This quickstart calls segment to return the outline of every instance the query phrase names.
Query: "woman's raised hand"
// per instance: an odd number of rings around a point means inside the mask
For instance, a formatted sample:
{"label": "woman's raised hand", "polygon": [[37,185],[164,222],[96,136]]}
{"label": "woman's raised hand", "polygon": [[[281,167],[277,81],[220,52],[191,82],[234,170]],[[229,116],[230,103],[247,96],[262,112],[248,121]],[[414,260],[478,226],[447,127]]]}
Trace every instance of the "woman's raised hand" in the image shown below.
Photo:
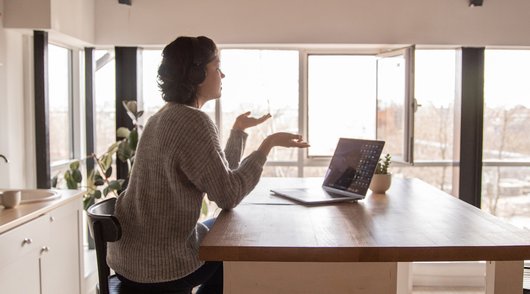
{"label": "woman's raised hand", "polygon": [[247,128],[252,127],[258,125],[262,123],[271,117],[270,113],[262,116],[258,118],[252,117],[250,117],[250,111],[249,111],[242,114],[237,117],[233,126],[233,129],[244,131]]}
{"label": "woman's raised hand", "polygon": [[258,150],[258,151],[267,156],[271,149],[276,146],[286,147],[305,148],[310,147],[309,143],[308,143],[303,140],[301,135],[283,132],[279,132],[271,135],[264,139]]}

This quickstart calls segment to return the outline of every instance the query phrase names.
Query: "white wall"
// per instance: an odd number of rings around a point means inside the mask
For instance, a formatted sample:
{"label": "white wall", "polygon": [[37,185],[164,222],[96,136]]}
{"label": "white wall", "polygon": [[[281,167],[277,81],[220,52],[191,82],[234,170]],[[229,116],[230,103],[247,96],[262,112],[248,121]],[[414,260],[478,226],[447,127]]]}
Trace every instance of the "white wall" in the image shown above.
{"label": "white wall", "polygon": [[93,44],[95,39],[95,5],[94,0],[4,0],[4,28],[39,30],[46,30],[51,32],[55,38],[63,39],[72,45]]}
{"label": "white wall", "polygon": [[[0,24],[0,140],[0,153],[9,158],[10,162],[7,164],[0,162],[0,188],[7,188],[24,187],[28,186],[26,181],[32,181],[32,169],[28,169],[28,162],[32,160],[26,156],[27,148],[33,149],[32,144],[26,144],[26,131],[30,136],[32,128],[32,120],[26,120],[26,105],[25,101],[27,97],[24,82],[24,64],[23,60],[24,50],[24,37],[22,33],[3,29],[1,22]],[[3,0],[0,0],[0,19],[4,16],[3,9]]]}
{"label": "white wall", "polygon": [[247,43],[336,43],[359,44],[453,44],[470,46],[479,45],[530,45],[530,0],[485,0],[482,7],[468,7],[469,0],[408,0],[404,1],[388,0],[271,0],[264,1],[248,0],[207,0],[193,1],[171,0],[132,0],[132,6],[118,4],[118,0],[96,0],[96,43],[114,45],[165,44],[180,35],[208,35],[220,44]]}

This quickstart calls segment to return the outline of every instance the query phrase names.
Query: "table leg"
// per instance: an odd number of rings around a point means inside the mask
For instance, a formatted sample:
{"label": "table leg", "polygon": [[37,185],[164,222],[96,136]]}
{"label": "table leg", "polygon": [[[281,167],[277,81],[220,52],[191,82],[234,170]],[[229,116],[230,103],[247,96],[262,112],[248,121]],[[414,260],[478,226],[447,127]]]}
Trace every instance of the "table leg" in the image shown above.
{"label": "table leg", "polygon": [[515,293],[519,294],[522,293],[523,275],[523,261],[486,261],[486,294],[508,294]]}
{"label": "table leg", "polygon": [[397,263],[371,263],[367,262],[359,263],[324,263],[302,262],[224,262],[224,293],[235,294],[245,293],[262,294],[278,293],[301,294],[331,293],[338,294],[342,293],[347,294],[388,294],[397,292],[397,283],[398,267]]}
{"label": "table leg", "polygon": [[396,293],[399,294],[408,294],[412,293],[412,263],[410,262],[398,262],[397,265],[397,289]]}

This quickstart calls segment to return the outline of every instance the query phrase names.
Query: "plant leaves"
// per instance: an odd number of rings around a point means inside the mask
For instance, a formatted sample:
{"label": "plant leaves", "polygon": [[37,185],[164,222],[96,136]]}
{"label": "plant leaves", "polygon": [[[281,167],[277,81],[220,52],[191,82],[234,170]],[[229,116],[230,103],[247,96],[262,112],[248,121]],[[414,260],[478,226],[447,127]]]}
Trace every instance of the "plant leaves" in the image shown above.
{"label": "plant leaves", "polygon": [[113,171],[112,166],[109,166],[105,172],[105,177],[107,178],[111,177]]}
{"label": "plant leaves", "polygon": [[96,186],[100,186],[104,184],[105,183],[104,180],[100,174],[99,173],[94,176],[94,185]]}
{"label": "plant leaves", "polygon": [[124,127],[119,127],[116,132],[116,136],[119,138],[127,138],[129,136],[130,132],[130,130],[128,128]]}
{"label": "plant leaves", "polygon": [[102,197],[102,194],[100,190],[95,190],[93,194],[95,199],[98,199]]}
{"label": "plant leaves", "polygon": [[56,188],[58,183],[58,175],[54,175],[56,176],[52,177],[51,182],[51,187]]}
{"label": "plant leaves", "polygon": [[138,131],[135,129],[134,129],[130,132],[128,140],[129,146],[131,149],[132,150],[136,150],[138,141]]}
{"label": "plant leaves", "polygon": [[120,190],[122,187],[122,183],[124,183],[119,181],[119,180],[114,180],[109,183],[108,188],[112,189],[113,190]]}
{"label": "plant leaves", "polygon": [[86,211],[89,207],[95,203],[95,200],[93,196],[89,194],[86,194],[83,200],[83,206]]}
{"label": "plant leaves", "polygon": [[82,181],[82,174],[79,169],[75,169],[72,174],[72,179],[77,183],[81,183]]}
{"label": "plant leaves", "polygon": [[80,165],[79,161],[75,161],[71,163],[70,162],[69,168],[72,170],[78,170]]}
{"label": "plant leaves", "polygon": [[124,141],[123,140],[121,145],[120,143],[117,153],[118,158],[123,162],[125,162],[131,157],[132,153],[132,151],[127,142]]}

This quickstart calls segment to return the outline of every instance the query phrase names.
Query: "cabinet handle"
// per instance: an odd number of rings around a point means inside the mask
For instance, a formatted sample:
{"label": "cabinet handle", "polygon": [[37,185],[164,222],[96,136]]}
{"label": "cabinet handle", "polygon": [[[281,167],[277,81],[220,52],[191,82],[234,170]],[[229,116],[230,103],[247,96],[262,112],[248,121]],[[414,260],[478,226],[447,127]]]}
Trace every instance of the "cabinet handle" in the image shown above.
{"label": "cabinet handle", "polygon": [[41,254],[44,253],[51,251],[50,250],[50,248],[46,246],[45,246],[41,248]]}
{"label": "cabinet handle", "polygon": [[50,216],[49,220],[51,221],[49,222],[54,222],[55,220],[56,219],[52,216]]}
{"label": "cabinet handle", "polygon": [[22,246],[27,245],[29,245],[33,242],[31,238],[25,238],[22,243]]}

